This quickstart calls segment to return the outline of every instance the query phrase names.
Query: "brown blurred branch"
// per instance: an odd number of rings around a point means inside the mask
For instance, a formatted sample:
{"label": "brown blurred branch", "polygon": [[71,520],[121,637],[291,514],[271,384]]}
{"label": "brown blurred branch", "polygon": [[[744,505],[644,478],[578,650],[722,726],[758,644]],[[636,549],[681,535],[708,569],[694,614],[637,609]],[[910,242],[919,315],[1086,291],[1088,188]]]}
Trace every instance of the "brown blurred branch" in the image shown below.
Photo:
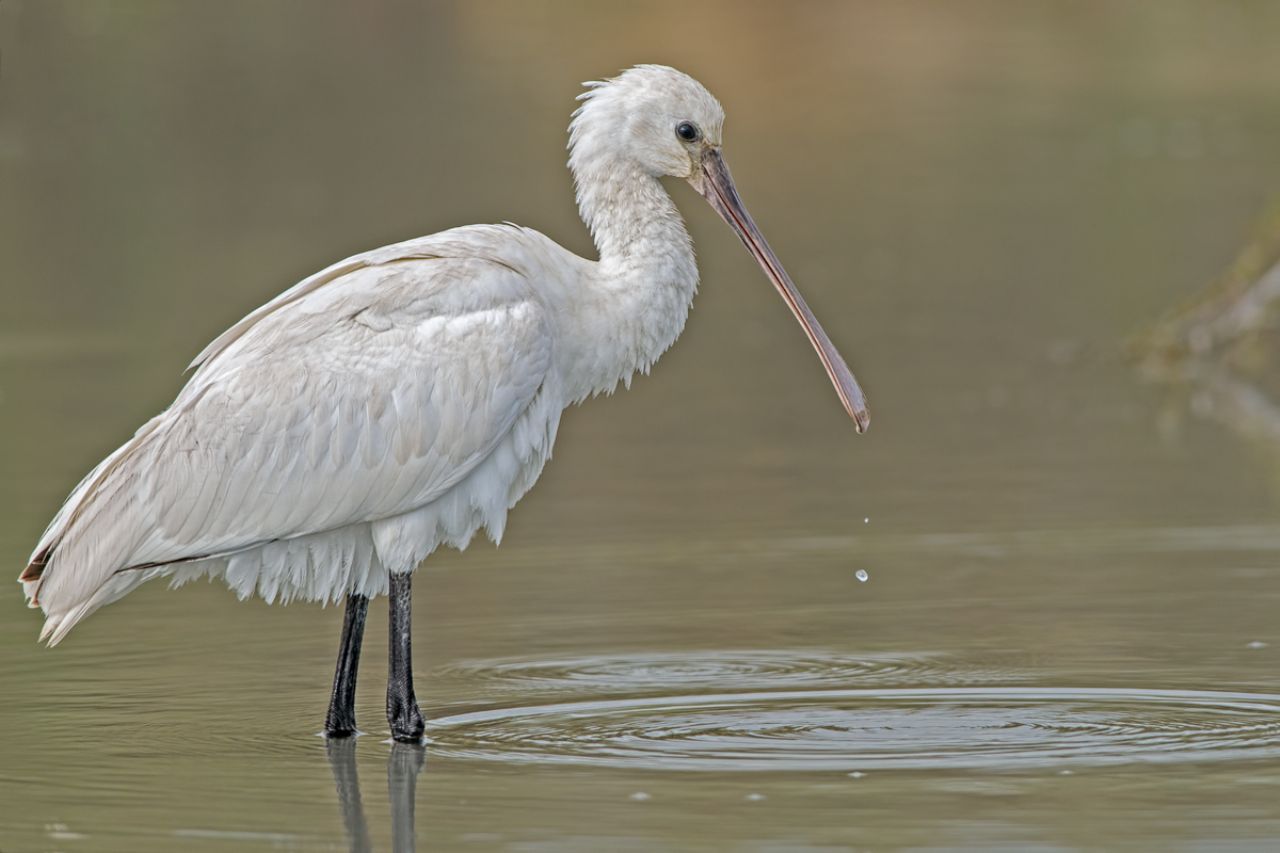
{"label": "brown blurred branch", "polygon": [[1188,303],[1172,311],[1148,330],[1135,337],[1133,344],[1134,353],[1144,360],[1156,359],[1170,361],[1196,357],[1224,356],[1229,360],[1258,341],[1263,334],[1275,328],[1280,314],[1280,204],[1260,221],[1253,238],[1224,274]]}
{"label": "brown blurred branch", "polygon": [[1185,406],[1194,415],[1221,423],[1241,436],[1280,446],[1280,389],[1269,345],[1272,333],[1280,327],[1280,204],[1261,219],[1254,236],[1227,271],[1192,300],[1175,309],[1130,342],[1141,374],[1146,380],[1168,387],[1178,399],[1160,418],[1166,427],[1175,427]]}

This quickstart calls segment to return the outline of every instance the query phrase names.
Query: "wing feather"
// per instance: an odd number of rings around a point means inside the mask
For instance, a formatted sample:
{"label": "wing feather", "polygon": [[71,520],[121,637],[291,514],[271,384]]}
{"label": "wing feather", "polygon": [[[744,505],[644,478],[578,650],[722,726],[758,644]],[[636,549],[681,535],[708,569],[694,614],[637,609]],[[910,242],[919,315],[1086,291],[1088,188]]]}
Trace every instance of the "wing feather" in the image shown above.
{"label": "wing feather", "polygon": [[35,591],[47,613],[82,619],[79,607],[120,570],[227,553],[328,530],[405,513],[437,499],[492,452],[537,394],[551,368],[552,344],[548,321],[526,278],[509,265],[472,257],[447,257],[414,246],[409,262],[384,251],[337,264],[292,288],[221,335],[195,360],[198,369],[172,406],[77,488],[39,546],[52,551]]}

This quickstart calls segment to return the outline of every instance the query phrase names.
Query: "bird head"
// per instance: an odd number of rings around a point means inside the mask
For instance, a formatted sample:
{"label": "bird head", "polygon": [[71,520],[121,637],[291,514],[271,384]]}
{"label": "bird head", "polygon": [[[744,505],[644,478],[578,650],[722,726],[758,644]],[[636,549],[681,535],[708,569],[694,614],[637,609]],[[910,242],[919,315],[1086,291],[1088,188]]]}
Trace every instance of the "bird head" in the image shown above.
{"label": "bird head", "polygon": [[578,99],[583,103],[575,112],[570,129],[570,147],[577,154],[607,153],[611,160],[628,162],[649,176],[691,179],[696,175],[707,152],[720,147],[724,113],[718,101],[696,80],[673,68],[657,65],[638,65],[607,81],[586,83],[587,89]]}
{"label": "bird head", "polygon": [[739,196],[721,151],[724,113],[718,101],[696,80],[668,66],[638,65],[605,82],[587,83],[570,126],[570,165],[579,184],[580,201],[584,182],[618,170],[637,172],[653,178],[672,177],[686,179],[740,238],[799,322],[819,356],[841,402],[860,433],[869,426],[869,413],[861,388],[756,225]]}

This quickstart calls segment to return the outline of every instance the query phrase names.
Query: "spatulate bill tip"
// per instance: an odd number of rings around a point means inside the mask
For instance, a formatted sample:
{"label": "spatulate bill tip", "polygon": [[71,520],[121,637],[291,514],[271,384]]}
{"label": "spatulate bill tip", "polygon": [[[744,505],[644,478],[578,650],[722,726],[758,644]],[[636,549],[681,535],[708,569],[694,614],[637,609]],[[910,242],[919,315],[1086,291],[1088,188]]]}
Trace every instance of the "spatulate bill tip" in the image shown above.
{"label": "spatulate bill tip", "polygon": [[870,414],[868,410],[864,408],[850,413],[855,425],[855,429],[858,434],[865,434],[869,428],[870,422]]}

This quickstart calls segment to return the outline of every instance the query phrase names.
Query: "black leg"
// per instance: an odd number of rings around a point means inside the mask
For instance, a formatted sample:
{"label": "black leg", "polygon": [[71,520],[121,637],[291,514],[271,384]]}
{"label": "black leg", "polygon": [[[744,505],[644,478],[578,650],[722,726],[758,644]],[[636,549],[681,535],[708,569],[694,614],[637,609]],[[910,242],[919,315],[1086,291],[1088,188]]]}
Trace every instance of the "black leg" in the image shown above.
{"label": "black leg", "polygon": [[348,737],[357,733],[355,714],[355,697],[358,666],[368,604],[368,597],[353,594],[348,595],[342,635],[330,704],[325,724],[325,735],[332,738]]}
{"label": "black leg", "polygon": [[419,743],[426,728],[415,698],[412,677],[411,646],[411,574],[390,574],[389,648],[390,655],[387,697],[387,715],[393,739],[398,742]]}

